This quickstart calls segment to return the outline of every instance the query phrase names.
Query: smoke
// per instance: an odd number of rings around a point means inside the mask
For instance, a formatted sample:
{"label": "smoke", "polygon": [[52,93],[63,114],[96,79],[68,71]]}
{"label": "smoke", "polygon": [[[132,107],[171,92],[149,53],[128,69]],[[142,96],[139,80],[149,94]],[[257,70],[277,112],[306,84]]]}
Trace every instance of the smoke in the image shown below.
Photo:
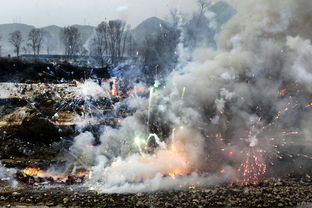
{"label": "smoke", "polygon": [[10,183],[10,185],[14,187],[17,186],[17,182],[14,177],[15,173],[16,175],[16,170],[12,168],[5,168],[0,162],[0,181],[4,181]]}
{"label": "smoke", "polygon": [[[312,5],[311,0],[279,0],[273,1],[269,0],[237,1],[230,2],[238,12],[223,28],[217,38],[217,50],[201,48],[194,51],[190,62],[183,63],[183,67],[169,74],[164,86],[154,88],[148,99],[131,97],[123,101],[137,111],[122,120],[119,128],[105,127],[100,139],[101,144],[93,149],[92,177],[87,184],[93,189],[106,192],[122,192],[151,191],[184,187],[194,184],[208,185],[226,182],[240,181],[244,183],[255,183],[265,177],[279,176],[280,170],[289,170],[284,173],[290,173],[289,166],[300,160],[301,168],[292,166],[292,173],[304,173],[309,161],[300,159],[312,150],[308,147],[303,151],[299,151],[292,143],[307,145],[311,134],[310,125],[312,120],[310,114],[312,70],[310,60],[312,49],[310,38],[312,30],[310,9]],[[85,149],[90,140],[84,138],[82,143],[78,137],[75,143],[75,148],[85,155]],[[160,142],[147,140],[149,133],[157,134],[160,138]],[[286,156],[295,152],[296,158]],[[165,146],[158,145],[164,141]]]}
{"label": "smoke", "polygon": [[76,94],[80,97],[85,100],[92,99],[97,99],[102,98],[106,96],[109,96],[109,92],[108,94],[109,89],[108,85],[104,85],[103,87],[100,86],[96,83],[91,80],[86,80],[86,81],[78,86]]}
{"label": "smoke", "polygon": [[[193,185],[212,185],[224,181],[224,177],[230,177],[228,176],[222,176],[213,174],[208,176],[201,176],[192,171],[201,166],[200,162],[199,154],[205,150],[202,147],[203,140],[202,136],[190,129],[184,128],[177,129],[177,131],[169,146],[165,145],[165,146],[160,145],[154,154],[143,154],[135,153],[125,158],[117,157],[110,165],[107,158],[102,156],[97,158],[97,165],[92,168],[92,172],[93,178],[90,179],[87,184],[94,190],[106,192],[116,192],[120,193],[125,192],[136,192],[172,189],[180,187],[187,187]],[[227,167],[227,173],[233,172],[230,167]],[[168,177],[164,177],[164,173],[168,173]]]}
{"label": "smoke", "polygon": [[9,98],[13,96],[17,96],[19,94],[18,91],[18,87],[11,83],[3,83],[3,87],[0,92],[0,99],[5,99]]}

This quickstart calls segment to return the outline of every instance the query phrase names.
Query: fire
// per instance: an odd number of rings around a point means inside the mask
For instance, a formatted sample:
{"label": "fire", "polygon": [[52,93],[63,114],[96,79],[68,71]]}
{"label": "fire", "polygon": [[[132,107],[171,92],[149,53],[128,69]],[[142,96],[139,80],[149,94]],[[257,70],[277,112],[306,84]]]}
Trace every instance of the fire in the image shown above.
{"label": "fire", "polygon": [[22,169],[22,173],[29,176],[42,176],[44,175],[44,171],[39,168],[27,168],[23,170]]}
{"label": "fire", "polygon": [[196,190],[196,186],[195,185],[191,185],[190,187],[189,185],[189,190],[193,190],[191,191]]}
{"label": "fire", "polygon": [[[168,155],[166,158],[170,159],[171,163],[164,175],[169,176],[174,179],[175,179],[180,176],[184,176],[197,172],[196,163],[196,161],[191,156],[191,152],[187,150],[186,146],[190,140],[186,139],[192,136],[192,132],[189,128],[181,126],[177,130],[175,128],[172,133],[171,142],[167,147],[166,151]],[[190,144],[193,145],[194,143]]]}
{"label": "fire", "polygon": [[116,83],[116,78],[113,78],[112,82],[112,86],[111,95],[116,97],[117,95],[118,97],[118,93]]}
{"label": "fire", "polygon": [[174,179],[175,179],[176,175],[174,172],[171,172],[167,174]]}
{"label": "fire", "polygon": [[176,179],[177,176],[181,176],[186,174],[186,173],[178,169],[177,169],[173,170],[173,171],[168,173],[168,174],[171,178]]}
{"label": "fire", "polygon": [[172,156],[172,159],[178,161],[178,164],[180,165],[177,166],[172,170],[168,173],[167,173],[171,178],[176,179],[177,176],[181,176],[189,174],[194,171],[190,166],[189,162],[188,164],[187,156],[178,150],[180,149],[174,146],[176,145],[172,145],[169,151]]}
{"label": "fire", "polygon": [[77,172],[73,175],[58,175],[48,172],[43,171],[39,168],[26,168],[22,170],[21,170],[16,173],[16,176],[19,181],[28,183],[29,184],[63,184],[70,185],[79,184],[83,183],[85,179],[90,178],[90,173],[84,170],[81,170]]}
{"label": "fire", "polygon": [[77,172],[75,176],[78,177],[86,177],[88,174],[84,171],[79,171],[78,174]]}
{"label": "fire", "polygon": [[310,103],[305,107],[312,107],[312,102]]}
{"label": "fire", "polygon": [[285,89],[280,89],[279,92],[279,96],[282,97],[283,97],[289,92]]}
{"label": "fire", "polygon": [[[50,173],[44,171],[39,168],[27,168],[23,170],[21,170],[21,173],[26,176],[32,176],[45,177],[49,177],[57,179],[63,179],[67,178],[67,176],[61,175],[57,175]],[[79,178],[83,178],[88,177],[88,173],[85,171],[81,170],[74,175],[72,176]]]}

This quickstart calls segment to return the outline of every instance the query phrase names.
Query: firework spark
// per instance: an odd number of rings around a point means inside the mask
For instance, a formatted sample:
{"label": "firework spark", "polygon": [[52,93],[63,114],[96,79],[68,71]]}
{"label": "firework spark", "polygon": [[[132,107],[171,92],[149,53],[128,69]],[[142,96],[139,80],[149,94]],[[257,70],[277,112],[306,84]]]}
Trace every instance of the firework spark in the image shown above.
{"label": "firework spark", "polygon": [[[276,114],[271,122],[266,125],[262,118],[258,117],[253,124],[249,127],[248,133],[246,137],[241,137],[240,140],[248,143],[244,149],[239,152],[241,157],[241,162],[237,170],[238,174],[238,182],[242,184],[258,184],[267,174],[268,169],[268,165],[274,166],[274,161],[277,159],[282,160],[286,155],[290,158],[294,158],[294,155],[284,153],[283,155],[278,148],[293,143],[286,138],[292,136],[300,135],[300,131],[291,131],[289,132],[285,131],[278,134],[274,133],[274,136],[270,136],[270,131],[272,127],[276,126],[278,120],[286,113],[291,109],[293,109],[298,105],[292,102],[288,102],[286,106],[280,111]],[[310,156],[306,155],[300,155],[301,157],[310,158]]]}

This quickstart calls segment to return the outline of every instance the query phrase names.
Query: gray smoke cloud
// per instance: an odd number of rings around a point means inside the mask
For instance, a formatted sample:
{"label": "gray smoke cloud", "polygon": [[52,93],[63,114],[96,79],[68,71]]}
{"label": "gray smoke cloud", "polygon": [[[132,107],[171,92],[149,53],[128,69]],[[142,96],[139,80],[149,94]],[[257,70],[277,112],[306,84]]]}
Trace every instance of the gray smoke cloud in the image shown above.
{"label": "gray smoke cloud", "polygon": [[18,183],[15,179],[14,176],[16,173],[16,169],[10,168],[8,168],[4,167],[0,162],[0,181],[4,181],[9,183],[12,187],[16,187]]}
{"label": "gray smoke cloud", "polygon": [[[312,48],[310,37],[312,30],[311,0],[266,0],[242,1],[229,1],[238,12],[222,29],[217,38],[217,49],[198,48],[192,54],[188,54],[188,61],[184,61],[183,67],[178,68],[168,75],[164,86],[151,89],[150,98],[131,97],[124,101],[137,111],[134,114],[122,120],[120,128],[105,127],[101,136],[101,145],[93,147],[92,156],[94,160],[90,165],[93,174],[87,185],[92,189],[105,192],[135,192],[177,188],[194,184],[199,185],[210,185],[227,181],[235,181],[252,182],[268,175],[268,171],[274,175],[286,167],[283,163],[289,159],[279,160],[284,157],[282,149],[289,146],[285,152],[296,152],[297,158],[291,158],[292,161],[300,160],[298,154],[311,152],[309,147],[300,153],[289,144],[293,142],[304,144],[311,140],[310,125],[312,121],[310,113],[312,68],[311,59]],[[159,145],[148,154],[149,143],[148,133],[156,133],[166,145]],[[75,145],[84,152],[84,148],[91,142],[88,138],[81,141],[77,137]],[[292,166],[294,172],[300,172],[299,168]],[[168,175],[177,175],[174,179]],[[147,120],[151,126],[147,128]]]}

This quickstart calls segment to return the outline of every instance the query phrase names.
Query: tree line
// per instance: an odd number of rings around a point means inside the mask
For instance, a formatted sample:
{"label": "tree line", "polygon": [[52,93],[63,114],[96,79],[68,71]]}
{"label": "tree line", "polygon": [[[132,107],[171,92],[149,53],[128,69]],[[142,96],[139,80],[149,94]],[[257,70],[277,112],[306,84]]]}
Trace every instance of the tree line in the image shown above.
{"label": "tree line", "polygon": [[[90,43],[88,49],[83,46],[82,37],[81,33],[77,27],[73,26],[66,26],[61,31],[60,37],[64,47],[64,54],[70,58],[81,55],[88,55],[88,51],[92,56],[99,57],[102,66],[106,60],[104,57],[110,57],[112,62],[114,63],[125,55],[129,55],[133,54],[132,39],[129,26],[124,21],[118,20],[113,20],[100,23],[96,28],[94,34],[92,34]],[[17,30],[9,34],[9,42],[12,46],[17,57],[19,57],[22,50],[27,51],[23,45],[24,41],[34,56],[39,55],[44,43],[46,44],[48,54],[49,50],[51,36],[50,34],[40,29],[34,28],[29,32],[26,40],[23,37],[21,31]]]}
{"label": "tree line", "polygon": [[[159,26],[161,27],[157,34],[147,35],[142,39],[140,45],[137,44],[129,27],[124,21],[119,20],[103,21],[96,27],[93,33],[89,38],[87,44],[83,44],[81,31],[75,26],[68,26],[63,28],[59,36],[64,48],[64,54],[70,58],[80,56],[89,55],[96,58],[98,62],[102,67],[107,63],[117,64],[125,57],[139,57],[143,64],[145,69],[149,72],[152,70],[157,71],[167,68],[172,68],[177,63],[178,51],[178,44],[182,44],[185,47],[191,50],[199,46],[204,47],[215,47],[214,37],[217,31],[213,19],[213,15],[209,14],[209,9],[211,6],[211,0],[197,0],[198,6],[198,10],[193,13],[188,19],[176,9],[171,9],[167,19],[168,24],[165,23]],[[26,46],[32,53],[35,56],[39,55],[45,43],[48,55],[53,45],[51,35],[47,32],[35,28],[30,31],[25,41],[20,31],[16,31],[9,34],[9,41],[13,47],[17,57],[19,56],[21,50],[26,51],[25,46],[22,48],[23,43],[26,42]]]}

